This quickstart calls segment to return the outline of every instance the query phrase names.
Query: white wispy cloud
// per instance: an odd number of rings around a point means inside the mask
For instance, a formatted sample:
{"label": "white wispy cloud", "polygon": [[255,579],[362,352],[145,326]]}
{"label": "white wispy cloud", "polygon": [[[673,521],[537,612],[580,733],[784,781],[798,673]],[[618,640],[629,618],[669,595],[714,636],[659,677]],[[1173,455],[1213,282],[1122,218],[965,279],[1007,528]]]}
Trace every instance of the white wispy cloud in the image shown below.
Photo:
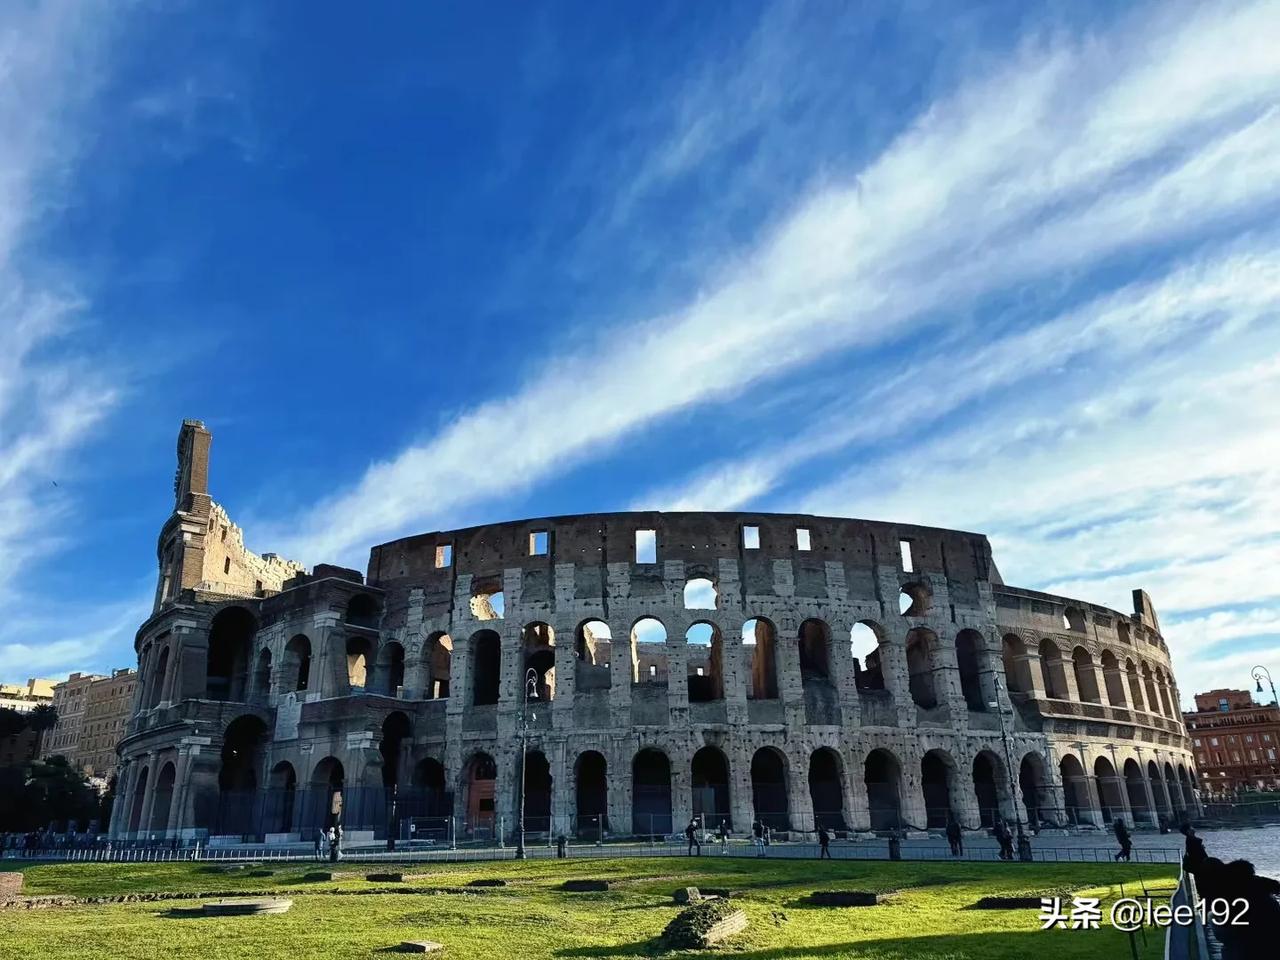
{"label": "white wispy cloud", "polygon": [[289,551],[307,560],[353,557],[370,543],[447,517],[460,507],[526,489],[675,411],[735,396],[824,356],[904,339],[938,318],[934,311],[1126,252],[1191,238],[1204,229],[1229,227],[1280,197],[1280,125],[1275,108],[1280,67],[1266,40],[1280,32],[1280,9],[1269,3],[1183,9],[1123,25],[1108,37],[1034,42],[932,106],[864,168],[819,182],[796,201],[790,213],[708,275],[701,294],[681,308],[629,327],[609,329],[595,347],[548,361],[518,391],[464,413],[438,433],[369,468],[356,485],[275,532]]}

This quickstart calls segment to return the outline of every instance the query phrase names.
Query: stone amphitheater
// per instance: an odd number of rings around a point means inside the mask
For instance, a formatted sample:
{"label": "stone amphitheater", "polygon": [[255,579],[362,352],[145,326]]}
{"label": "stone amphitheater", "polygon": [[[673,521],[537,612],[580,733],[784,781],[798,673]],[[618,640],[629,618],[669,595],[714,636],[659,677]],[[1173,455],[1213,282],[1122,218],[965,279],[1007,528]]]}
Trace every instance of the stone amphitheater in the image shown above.
{"label": "stone amphitheater", "polygon": [[407,537],[372,548],[366,573],[320,563],[312,569],[245,549],[242,534],[207,492],[211,435],[199,421],[184,421],[179,437],[174,510],[158,538],[159,575],[154,611],[137,632],[138,696],[125,740],[111,834],[121,840],[289,843],[339,822],[350,839],[453,842],[512,838],[521,818],[530,834],[608,837],[678,833],[691,818],[742,834],[758,819],[778,834],[809,836],[819,822],[838,832],[937,829],[953,816],[968,830],[989,825],[996,816],[1027,827],[1100,826],[1118,817],[1142,826],[1196,811],[1196,777],[1167,650],[1150,598],[1135,589],[1133,613],[1005,584],[982,534],[883,522],[783,514],[631,512],[538,518]]}

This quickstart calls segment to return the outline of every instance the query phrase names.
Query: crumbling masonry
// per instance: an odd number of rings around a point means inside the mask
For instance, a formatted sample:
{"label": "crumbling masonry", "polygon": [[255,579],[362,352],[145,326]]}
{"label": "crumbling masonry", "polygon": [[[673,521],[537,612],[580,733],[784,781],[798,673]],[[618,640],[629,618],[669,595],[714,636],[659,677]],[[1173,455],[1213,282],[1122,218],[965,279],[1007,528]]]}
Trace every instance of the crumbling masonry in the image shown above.
{"label": "crumbling masonry", "polygon": [[[936,828],[953,816],[973,830],[999,816],[1027,825],[1173,820],[1197,806],[1194,770],[1167,651],[1150,599],[1136,590],[1133,614],[1004,584],[982,535],[908,525],[806,516],[733,513],[620,513],[544,518],[408,537],[372,548],[367,573],[319,564],[308,575],[298,564],[245,550],[239,531],[207,493],[210,435],[198,421],[185,421],[179,437],[175,508],[157,543],[160,571],[154,612],[136,634],[139,674],[134,713],[124,740],[112,832],[117,838],[290,842],[340,820],[349,839],[465,841],[515,833],[523,780],[526,829],[534,835],[664,835],[694,818],[742,832],[757,818],[796,836],[823,822],[835,831]],[[521,723],[527,724],[527,760],[521,777]]]}

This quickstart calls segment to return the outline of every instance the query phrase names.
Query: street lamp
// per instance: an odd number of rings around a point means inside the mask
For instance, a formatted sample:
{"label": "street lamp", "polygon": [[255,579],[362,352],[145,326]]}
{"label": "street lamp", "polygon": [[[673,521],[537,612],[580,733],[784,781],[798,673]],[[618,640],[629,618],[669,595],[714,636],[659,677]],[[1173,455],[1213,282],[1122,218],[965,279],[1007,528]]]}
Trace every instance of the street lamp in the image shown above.
{"label": "street lamp", "polygon": [[529,712],[529,701],[538,699],[537,692],[538,671],[531,667],[525,673],[522,707],[520,716],[521,762],[520,801],[516,851],[515,858],[519,860],[525,859],[525,802],[527,775],[527,745],[530,722],[536,720],[536,714]]}
{"label": "street lamp", "polygon": [[1276,687],[1269,671],[1265,666],[1259,665],[1252,668],[1251,675],[1256,682],[1256,692],[1263,693],[1262,678],[1265,677],[1270,687],[1273,697],[1273,703],[1280,704],[1280,699],[1277,699],[1276,692]]}
{"label": "street lamp", "polygon": [[992,676],[996,697],[994,705],[999,720],[1002,743],[1006,759],[1006,770],[1008,775],[1010,804],[1014,811],[1017,830],[1017,843],[1019,859],[1028,862],[1033,859],[1030,840],[1024,830],[1020,811],[1017,800],[1017,791],[1013,769],[1011,749],[1004,716],[1005,712],[1000,698],[1001,690],[999,675],[993,671]]}

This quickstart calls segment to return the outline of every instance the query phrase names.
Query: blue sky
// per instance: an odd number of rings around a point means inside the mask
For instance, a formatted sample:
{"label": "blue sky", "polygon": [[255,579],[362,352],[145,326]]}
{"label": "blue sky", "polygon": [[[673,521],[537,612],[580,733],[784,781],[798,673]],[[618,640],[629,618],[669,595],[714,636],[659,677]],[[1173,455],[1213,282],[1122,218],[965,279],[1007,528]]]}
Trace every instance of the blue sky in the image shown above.
{"label": "blue sky", "polygon": [[169,509],[175,431],[182,417],[203,418],[215,433],[213,489],[257,550],[363,567],[369,546],[402,534],[522,516],[615,509],[779,509],[934,524],[987,532],[1006,580],[1126,608],[1134,586],[1151,592],[1173,649],[1184,696],[1215,684],[1246,685],[1251,664],[1280,659],[1280,57],[1280,4],[588,4],[385,4],[358,14],[340,4],[18,2],[0,8],[0,577],[0,677],[122,666],[154,586],[155,536]]}

